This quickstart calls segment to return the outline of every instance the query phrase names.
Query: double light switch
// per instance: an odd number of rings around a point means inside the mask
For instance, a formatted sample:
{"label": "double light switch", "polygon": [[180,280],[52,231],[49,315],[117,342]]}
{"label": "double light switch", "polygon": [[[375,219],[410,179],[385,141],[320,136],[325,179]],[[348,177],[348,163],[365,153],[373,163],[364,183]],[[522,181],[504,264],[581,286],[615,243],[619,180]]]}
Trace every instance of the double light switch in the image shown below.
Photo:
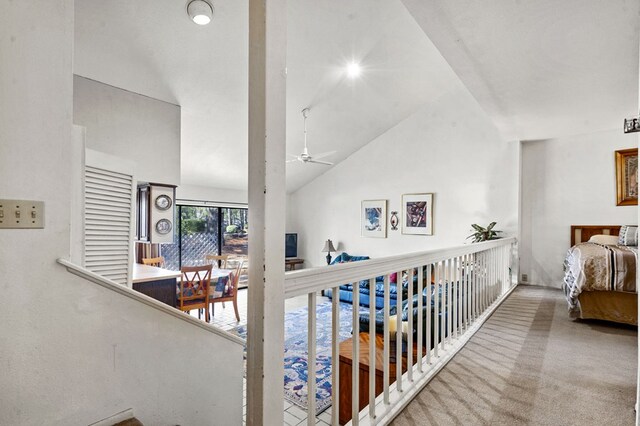
{"label": "double light switch", "polygon": [[20,228],[44,228],[44,202],[40,201],[20,200],[0,200],[0,229],[4,229],[11,228],[15,229]]}

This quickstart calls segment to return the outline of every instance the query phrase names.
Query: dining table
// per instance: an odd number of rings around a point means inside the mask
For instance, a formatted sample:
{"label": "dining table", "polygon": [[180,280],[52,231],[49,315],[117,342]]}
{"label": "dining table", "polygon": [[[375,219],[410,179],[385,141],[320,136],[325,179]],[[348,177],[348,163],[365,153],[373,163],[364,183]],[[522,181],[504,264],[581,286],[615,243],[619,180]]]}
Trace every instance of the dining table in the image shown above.
{"label": "dining table", "polygon": [[[134,263],[132,272],[132,285],[133,289],[173,307],[177,307],[177,299],[180,293],[180,283],[182,279],[181,272],[158,267]],[[233,269],[220,269],[216,268],[211,271],[210,293],[216,298],[216,294],[222,295],[226,285],[234,271]]]}
{"label": "dining table", "polygon": [[134,263],[132,270],[132,288],[155,299],[174,307],[176,306],[176,279],[180,277],[180,271],[175,271],[153,266]]}

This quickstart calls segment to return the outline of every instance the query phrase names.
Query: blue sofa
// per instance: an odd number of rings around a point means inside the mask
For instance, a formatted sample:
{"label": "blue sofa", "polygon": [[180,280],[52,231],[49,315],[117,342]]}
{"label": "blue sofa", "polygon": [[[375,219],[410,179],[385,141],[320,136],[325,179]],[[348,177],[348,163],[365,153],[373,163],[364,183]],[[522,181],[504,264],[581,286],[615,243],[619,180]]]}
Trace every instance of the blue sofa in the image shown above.
{"label": "blue sofa", "polygon": [[[369,306],[373,297],[376,309],[381,309],[384,305],[384,280],[382,276],[376,277],[374,293],[372,297],[369,285],[369,280],[360,281],[358,285],[359,291],[359,301],[361,306]],[[353,304],[353,284],[344,284],[339,287],[339,301]],[[332,261],[330,265],[349,262],[368,260],[369,256],[352,256],[345,252],[343,252]],[[397,303],[397,279],[396,274],[392,274],[389,293],[390,293],[390,306],[395,306]],[[403,293],[403,300],[407,299],[408,283],[405,278],[402,285]],[[333,290],[325,290],[325,296],[333,299]],[[417,276],[414,275],[413,283],[415,292],[417,288]]]}
{"label": "blue sofa", "polygon": [[[430,285],[429,287],[424,288],[423,293],[423,346],[427,347],[427,335],[426,331],[427,323],[427,291],[431,291],[431,334],[430,332],[431,340],[428,347],[433,348],[435,344],[435,292],[438,291],[439,307],[439,324],[447,321],[447,308],[441,286]],[[407,322],[411,311],[413,318],[413,340],[417,341],[418,305],[418,301],[419,295],[414,294],[411,305],[408,300],[403,300],[402,317],[402,321]],[[360,313],[359,318],[359,332],[369,332],[370,317],[369,313]],[[375,328],[377,334],[384,334],[384,312],[381,310],[375,314]],[[397,314],[397,304],[389,309],[391,317]],[[445,329],[445,338],[448,333]]]}

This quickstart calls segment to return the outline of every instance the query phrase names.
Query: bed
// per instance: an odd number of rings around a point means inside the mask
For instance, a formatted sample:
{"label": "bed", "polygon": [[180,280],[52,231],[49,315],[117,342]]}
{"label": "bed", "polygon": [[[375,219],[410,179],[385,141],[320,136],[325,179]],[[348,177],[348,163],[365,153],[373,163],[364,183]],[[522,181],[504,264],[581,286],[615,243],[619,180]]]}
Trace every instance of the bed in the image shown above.
{"label": "bed", "polygon": [[[572,318],[591,319],[598,319],[634,325],[638,324],[636,282],[637,240],[637,227],[625,226],[576,226],[571,226],[571,239],[572,247],[568,250],[565,260],[565,273],[563,286],[569,306],[569,313]],[[620,241],[616,238],[621,232]]]}

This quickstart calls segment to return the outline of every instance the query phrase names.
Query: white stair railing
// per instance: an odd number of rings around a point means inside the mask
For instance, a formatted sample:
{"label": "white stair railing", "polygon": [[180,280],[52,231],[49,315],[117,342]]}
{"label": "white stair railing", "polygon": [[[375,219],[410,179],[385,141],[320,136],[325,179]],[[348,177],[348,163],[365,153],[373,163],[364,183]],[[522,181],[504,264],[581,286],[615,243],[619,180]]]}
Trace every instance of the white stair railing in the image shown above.
{"label": "white stair railing", "polygon": [[[285,298],[308,294],[308,366],[316,366],[316,315],[316,296],[319,291],[332,289],[332,424],[388,424],[460,349],[515,287],[516,283],[514,274],[516,238],[506,238],[487,242],[451,248],[289,272],[285,274]],[[353,285],[352,334],[351,340],[352,358],[351,377],[340,377],[339,359],[340,351],[340,315],[339,298],[340,286],[349,282]],[[368,338],[360,335],[360,290],[360,283],[369,283],[369,319]],[[391,289],[397,285],[391,283],[391,277],[395,272],[397,281],[405,283],[406,292],[397,290],[395,306],[400,307],[407,301],[406,327],[403,323],[403,309],[397,309],[395,314],[391,315]],[[360,377],[360,369],[355,363],[363,352],[368,353],[369,377]],[[308,425],[316,425],[316,399],[311,397],[308,401]],[[380,312],[375,309],[376,282],[383,283],[383,306]],[[308,371],[308,395],[315,396],[316,381],[315,367]],[[350,381],[352,394],[340,396],[340,385]],[[383,335],[376,335],[376,314],[383,318]],[[369,390],[363,400],[369,405],[361,405],[360,388]],[[340,407],[341,399],[351,400],[350,407]],[[382,371],[382,385],[376,377],[376,370]],[[383,389],[376,393],[376,384]]]}

